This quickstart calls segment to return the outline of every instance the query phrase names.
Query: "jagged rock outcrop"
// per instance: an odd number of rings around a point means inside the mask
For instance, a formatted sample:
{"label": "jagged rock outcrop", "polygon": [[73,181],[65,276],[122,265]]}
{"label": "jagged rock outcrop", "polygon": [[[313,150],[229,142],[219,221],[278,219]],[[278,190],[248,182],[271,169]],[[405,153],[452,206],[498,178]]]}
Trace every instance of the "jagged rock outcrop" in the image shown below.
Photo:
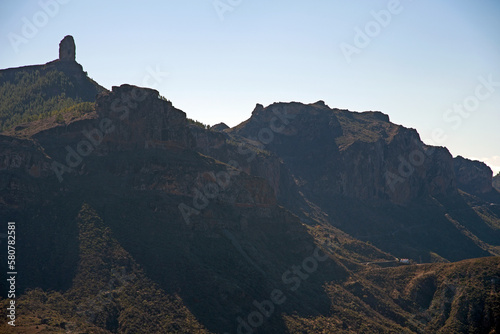
{"label": "jagged rock outcrop", "polygon": [[[213,128],[207,130],[196,125],[189,125],[190,132],[194,139],[195,143],[196,149],[203,154],[211,156],[217,157],[217,154],[211,154],[212,152],[216,152],[220,150],[225,148],[228,135],[224,133],[217,131],[213,131]],[[223,161],[228,160],[225,158],[221,158],[218,160]]]}
{"label": "jagged rock outcrop", "polygon": [[76,57],[76,48],[74,40],[72,36],[68,35],[63,38],[59,45],[59,60],[62,61],[75,61]]}
{"label": "jagged rock outcrop", "polygon": [[[76,47],[75,42],[73,36],[67,35],[61,41],[59,45],[59,58],[53,61],[46,64],[45,66],[51,69],[55,68],[56,69],[63,72],[69,76],[74,78],[81,84],[86,84],[87,81],[91,81],[87,76],[86,72],[83,71],[83,66],[76,62]],[[92,96],[92,100],[94,100],[98,92],[106,91],[101,86],[96,93]],[[94,81],[92,84],[97,85]]]}
{"label": "jagged rock outcrop", "polygon": [[19,139],[7,136],[0,135],[0,171],[8,170],[12,173],[22,174],[23,173],[35,178],[44,177],[50,174],[50,162],[37,145],[31,141]]}
{"label": "jagged rock outcrop", "polygon": [[51,174],[50,165],[50,160],[37,145],[30,141],[0,135],[0,205],[4,210],[25,209],[30,206],[31,202],[36,200],[36,194],[40,187],[39,182]]}
{"label": "jagged rock outcrop", "polygon": [[122,85],[118,87],[113,87],[111,92],[106,92],[98,96],[96,103],[96,110],[97,114],[108,131],[104,141],[115,145],[120,148],[176,147],[193,148],[193,140],[187,125],[186,114],[173,106],[171,102],[160,98],[158,91],[151,89],[137,87],[129,85]]}
{"label": "jagged rock outcrop", "polygon": [[214,131],[219,131],[219,132],[223,131],[230,128],[229,127],[229,126],[222,122],[220,123],[219,123],[211,127],[210,129]]}
{"label": "jagged rock outcrop", "polygon": [[492,171],[485,163],[464,158],[460,156],[458,156],[453,159],[454,172],[456,176],[458,187],[463,190],[472,194],[485,194],[491,192],[493,188],[492,185]]}

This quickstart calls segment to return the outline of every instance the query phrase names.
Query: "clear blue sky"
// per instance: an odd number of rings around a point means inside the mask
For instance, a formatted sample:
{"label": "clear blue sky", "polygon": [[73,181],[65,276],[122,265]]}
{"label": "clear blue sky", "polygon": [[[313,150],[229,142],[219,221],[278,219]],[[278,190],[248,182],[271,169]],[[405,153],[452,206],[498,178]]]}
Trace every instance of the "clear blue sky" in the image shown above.
{"label": "clear blue sky", "polygon": [[[192,118],[211,124],[223,121],[232,127],[248,118],[256,103],[269,104],[280,101],[297,101],[307,103],[323,100],[331,107],[346,108],[354,111],[379,110],[390,115],[391,121],[417,129],[426,143],[448,147],[452,154],[486,161],[497,173],[500,168],[500,2],[496,0],[400,0],[398,7],[394,1],[286,0],[226,0],[98,1],[59,0],[57,7],[53,5],[55,0],[1,2],[0,8],[0,68],[43,63],[58,58],[58,43],[67,34],[74,35],[77,47],[77,60],[95,81],[108,88],[125,83],[154,87]],[[482,84],[480,78],[495,82],[490,88]],[[390,14],[380,15],[378,24],[372,12]],[[38,25],[35,33],[25,26]],[[160,71],[157,81],[150,72]],[[433,131],[441,131],[442,135],[433,137]],[[358,31],[368,35],[363,41]]]}

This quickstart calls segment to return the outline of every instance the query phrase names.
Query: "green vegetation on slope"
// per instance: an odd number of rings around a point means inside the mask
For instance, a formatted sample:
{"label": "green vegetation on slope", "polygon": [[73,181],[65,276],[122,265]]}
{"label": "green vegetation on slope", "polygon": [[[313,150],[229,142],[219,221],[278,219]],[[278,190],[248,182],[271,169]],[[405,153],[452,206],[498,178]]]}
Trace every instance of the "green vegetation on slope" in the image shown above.
{"label": "green vegetation on slope", "polygon": [[[89,118],[95,115],[95,102],[80,102],[80,103],[61,109],[48,112],[42,115],[29,117],[27,124],[23,121],[20,122],[21,124],[3,131],[4,135],[20,138],[29,138],[33,135],[42,131],[64,124],[68,124],[76,120],[80,120],[83,118]],[[35,118],[37,120],[31,120],[31,118]]]}
{"label": "green vegetation on slope", "polygon": [[0,132],[21,123],[42,119],[52,116],[60,110],[69,108],[83,102],[94,102],[96,94],[104,90],[104,89],[87,77],[83,72],[79,73],[83,78],[68,74],[54,66],[49,65],[0,71]]}
{"label": "green vegetation on slope", "polygon": [[187,120],[189,123],[204,129],[210,129],[210,125],[202,123],[202,122],[189,118],[187,118]]}

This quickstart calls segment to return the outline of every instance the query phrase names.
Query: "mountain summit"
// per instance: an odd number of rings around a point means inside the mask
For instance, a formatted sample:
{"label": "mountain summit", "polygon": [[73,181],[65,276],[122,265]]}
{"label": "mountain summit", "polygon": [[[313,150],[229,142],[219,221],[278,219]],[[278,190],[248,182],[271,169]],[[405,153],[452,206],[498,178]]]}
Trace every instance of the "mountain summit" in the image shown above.
{"label": "mountain summit", "polygon": [[72,36],[68,35],[64,37],[64,39],[60,42],[59,47],[59,60],[62,61],[75,61],[76,57],[76,48],[74,40]]}

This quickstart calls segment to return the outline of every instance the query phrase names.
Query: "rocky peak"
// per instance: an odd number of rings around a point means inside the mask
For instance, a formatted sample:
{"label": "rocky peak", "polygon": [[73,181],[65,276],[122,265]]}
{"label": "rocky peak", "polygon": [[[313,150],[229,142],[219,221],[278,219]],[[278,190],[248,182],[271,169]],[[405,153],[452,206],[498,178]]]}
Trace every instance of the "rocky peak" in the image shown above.
{"label": "rocky peak", "polygon": [[318,107],[320,107],[329,109],[331,108],[327,105],[326,104],[323,100],[320,100],[316,102],[310,105],[312,105]]}
{"label": "rocky peak", "polygon": [[252,113],[252,115],[257,115],[263,111],[264,109],[263,105],[258,103],[257,103]]}
{"label": "rocky peak", "polygon": [[70,35],[66,35],[60,43],[59,46],[59,60],[62,61],[75,61],[76,57],[76,48],[74,38]]}
{"label": "rocky peak", "polygon": [[366,111],[361,114],[363,114],[378,120],[389,123],[390,121],[390,119],[388,115],[383,113],[379,111]]}
{"label": "rocky peak", "polygon": [[[76,61],[76,48],[74,38],[70,35],[68,35],[63,38],[59,44],[59,58],[43,65],[43,70],[51,70],[55,69],[62,72],[78,81],[81,85],[83,83],[87,84],[88,82],[87,73],[83,71],[83,66]],[[95,100],[95,92],[92,97],[92,100]],[[99,90],[105,90],[101,86]],[[40,66],[36,66],[37,70]],[[92,83],[93,85],[97,85],[96,83]]]}
{"label": "rocky peak", "polygon": [[211,127],[210,129],[214,131],[223,131],[229,128],[229,126],[222,122],[220,123],[219,123]]}
{"label": "rocky peak", "polygon": [[175,108],[170,101],[160,98],[159,92],[153,89],[143,88],[125,84],[118,87],[114,85],[111,92],[106,92],[99,95],[96,102],[96,112],[101,120],[110,131],[109,140],[122,148],[157,147],[183,147],[188,148],[193,146],[193,140],[188,128],[186,114],[180,110]]}

